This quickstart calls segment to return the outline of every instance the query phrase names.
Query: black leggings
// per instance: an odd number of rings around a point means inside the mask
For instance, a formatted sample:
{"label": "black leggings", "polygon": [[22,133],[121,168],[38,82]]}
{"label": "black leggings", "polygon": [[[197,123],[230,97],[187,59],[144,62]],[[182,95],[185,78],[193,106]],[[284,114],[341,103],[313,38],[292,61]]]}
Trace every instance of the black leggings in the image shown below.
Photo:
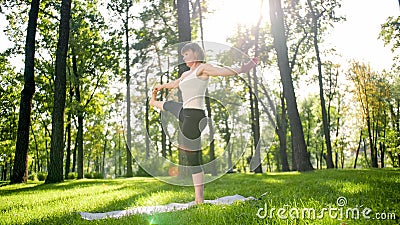
{"label": "black leggings", "polygon": [[201,133],[207,124],[207,122],[204,110],[198,109],[194,109],[182,108],[183,104],[178,102],[170,101],[166,101],[163,106],[164,110],[172,113],[175,117],[179,119],[180,123],[180,130],[183,135],[181,148],[187,163],[187,166],[190,166],[193,174],[199,173],[203,171],[201,167]]}

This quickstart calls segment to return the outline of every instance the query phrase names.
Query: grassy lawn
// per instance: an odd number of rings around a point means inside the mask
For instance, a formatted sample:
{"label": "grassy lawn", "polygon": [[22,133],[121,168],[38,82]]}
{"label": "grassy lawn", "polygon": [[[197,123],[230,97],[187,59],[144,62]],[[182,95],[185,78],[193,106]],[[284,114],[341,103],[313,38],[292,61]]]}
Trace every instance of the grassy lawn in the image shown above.
{"label": "grassy lawn", "polygon": [[[292,172],[286,173],[250,174],[228,174],[217,180],[205,185],[205,199],[214,199],[229,195],[239,194],[245,197],[252,196],[257,198],[264,193],[268,192],[258,200],[239,202],[226,206],[205,204],[180,211],[150,215],[136,215],[115,219],[108,219],[93,221],[82,220],[77,212],[103,212],[127,209],[137,206],[162,205],[174,202],[186,202],[193,201],[193,187],[182,187],[169,185],[152,178],[137,178],[106,180],[78,180],[68,181],[58,184],[44,184],[40,182],[30,182],[26,184],[0,186],[0,224],[341,224],[400,224],[400,169],[371,169],[369,170],[326,170],[303,173]],[[313,217],[312,210],[316,213]],[[347,200],[347,204],[341,201]]]}

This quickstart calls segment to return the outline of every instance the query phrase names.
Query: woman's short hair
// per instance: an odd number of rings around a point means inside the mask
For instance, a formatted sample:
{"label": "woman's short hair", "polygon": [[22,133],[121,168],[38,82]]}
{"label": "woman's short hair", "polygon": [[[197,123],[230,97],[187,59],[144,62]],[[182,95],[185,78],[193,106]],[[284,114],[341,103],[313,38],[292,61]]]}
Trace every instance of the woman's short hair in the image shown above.
{"label": "woman's short hair", "polygon": [[195,53],[197,53],[197,61],[203,63],[205,63],[205,56],[204,51],[200,45],[196,43],[192,42],[189,42],[182,47],[181,52],[182,53],[187,52],[185,51],[191,50]]}

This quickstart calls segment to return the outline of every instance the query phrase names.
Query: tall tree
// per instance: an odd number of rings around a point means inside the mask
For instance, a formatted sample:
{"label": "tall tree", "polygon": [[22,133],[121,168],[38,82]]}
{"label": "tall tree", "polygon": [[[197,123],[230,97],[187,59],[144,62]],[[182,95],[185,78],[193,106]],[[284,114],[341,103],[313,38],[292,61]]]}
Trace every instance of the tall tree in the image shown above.
{"label": "tall tree", "polygon": [[129,11],[132,5],[132,1],[128,0],[125,0],[125,18],[124,22],[125,40],[125,44],[126,76],[127,93],[126,97],[127,107],[127,141],[126,145],[127,157],[127,174],[125,174],[129,177],[133,176],[132,167],[131,137],[131,111],[130,90],[130,77],[131,79],[130,70],[130,61],[129,48],[130,50],[129,43]]}
{"label": "tall tree", "polygon": [[274,47],[277,53],[278,59],[278,65],[280,72],[281,80],[283,87],[285,100],[286,98],[288,115],[290,123],[290,128],[292,136],[293,149],[296,160],[295,170],[304,171],[308,171],[313,169],[310,161],[305,142],[303,130],[298,110],[291,72],[292,72],[289,64],[288,51],[286,40],[284,19],[280,0],[269,0],[271,25]]}
{"label": "tall tree", "polygon": [[322,27],[324,23],[329,23],[329,20],[336,21],[340,20],[340,18],[336,17],[334,11],[335,7],[341,7],[337,0],[333,0],[326,2],[317,2],[322,7],[321,11],[316,5],[318,4],[312,2],[311,0],[307,0],[307,4],[309,8],[310,12],[311,22],[311,31],[313,35],[313,44],[317,61],[318,77],[320,99],[320,103],[321,107],[323,128],[325,138],[325,142],[327,150],[327,154],[325,156],[326,163],[328,168],[334,168],[332,157],[332,150],[330,130],[329,112],[327,112],[326,105],[324,90],[323,78],[323,74],[322,67],[323,65],[321,57],[319,44],[321,36],[322,30],[326,28]]}
{"label": "tall tree", "polygon": [[0,166],[2,169],[1,180],[7,180],[10,174],[12,177],[12,172],[11,168],[12,160],[14,156],[16,144],[16,139],[18,127],[18,114],[17,109],[20,95],[20,91],[23,87],[23,77],[19,74],[14,73],[15,68],[11,66],[9,60],[7,60],[6,55],[0,54],[0,71],[2,71],[0,78]]}
{"label": "tall tree", "polygon": [[281,111],[280,115],[276,114],[277,125],[276,128],[276,132],[278,135],[279,140],[280,144],[280,152],[279,150],[280,159],[282,166],[282,171],[290,171],[287,155],[287,116],[286,112],[287,112],[285,104],[285,100],[283,95],[280,96],[281,104]]}
{"label": "tall tree", "polygon": [[106,75],[107,72],[117,67],[116,62],[115,55],[118,51],[114,45],[119,46],[119,42],[113,38],[107,40],[102,36],[107,29],[103,18],[97,8],[97,1],[90,2],[77,0],[74,5],[73,9],[73,15],[71,21],[71,34],[70,43],[72,63],[72,73],[71,78],[75,92],[75,102],[71,106],[78,120],[77,128],[78,130],[76,139],[78,152],[77,156],[78,174],[78,180],[84,177],[84,136],[83,132],[84,128],[84,122],[87,115],[95,113],[89,109],[102,104],[96,100],[100,88],[103,88],[111,77]]}
{"label": "tall tree", "polygon": [[386,109],[384,105],[384,99],[387,99],[387,94],[386,86],[378,73],[371,70],[371,66],[354,62],[349,70],[348,74],[347,74],[354,85],[354,93],[356,100],[360,103],[362,112],[361,114],[366,124],[371,156],[372,167],[378,168],[378,162],[377,145],[381,127],[380,126],[384,120],[382,114]]}
{"label": "tall tree", "polygon": [[[389,144],[388,149],[388,154],[394,167],[396,163],[396,159],[395,154],[397,154],[397,166],[400,167],[400,152],[398,148],[400,144],[400,82],[399,74],[400,72],[400,63],[395,63],[392,68],[391,75],[390,93],[391,97],[389,99],[389,108],[391,124],[392,129],[388,133],[387,144]],[[394,62],[398,62],[400,57],[400,52],[398,51],[400,48],[400,16],[394,17],[390,16],[387,20],[381,27],[380,37],[384,42],[386,46],[388,45],[391,47],[391,51],[395,54],[394,58]]]}
{"label": "tall tree", "polygon": [[[254,67],[252,71],[251,71],[253,75],[252,78],[254,94],[253,104],[253,111],[252,115],[254,115],[252,123],[254,124],[253,129],[254,137],[255,153],[253,157],[252,161],[255,165],[250,165],[256,174],[257,173],[262,173],[261,157],[260,146],[261,148],[260,141],[260,122],[259,101],[259,97],[258,90],[259,82],[258,80],[256,67]],[[258,22],[255,28],[255,33],[254,42],[255,48],[254,52],[256,58],[259,54],[259,42],[260,24],[262,20],[262,14],[260,14]],[[263,0],[262,0],[261,5],[262,3],[263,5]],[[262,9],[262,5],[261,6]]]}
{"label": "tall tree", "polygon": [[131,30],[130,19],[131,19],[130,10],[133,5],[134,0],[123,0],[119,1],[113,1],[108,4],[107,7],[112,10],[115,15],[119,20],[118,22],[122,22],[122,28],[123,34],[119,33],[125,41],[123,50],[125,58],[125,74],[126,96],[126,140],[125,144],[127,157],[127,172],[126,176],[130,177],[133,176],[132,165],[132,151],[131,147],[132,143],[132,139],[131,132],[132,134],[131,121],[131,96],[130,92],[131,76],[130,68],[131,64],[130,49],[130,43],[129,38]]}
{"label": "tall tree", "polygon": [[69,25],[72,0],[62,0],[61,9],[61,16],[59,30],[59,35],[56,53],[55,85],[54,102],[52,118],[52,136],[51,143],[50,160],[46,182],[47,183],[54,183],[63,181],[63,166],[64,144],[64,115],[66,96],[66,62],[68,46],[70,26]]}
{"label": "tall tree", "polygon": [[[191,32],[190,19],[189,4],[188,0],[177,0],[177,14],[178,36],[178,52],[180,52],[185,43],[191,41]],[[188,68],[184,62],[183,64],[183,56],[180,54],[178,54],[178,76],[180,77],[184,72],[188,70]],[[181,165],[185,160],[183,157],[182,151],[179,151],[179,159]],[[183,175],[188,172],[186,171],[179,171],[179,175]],[[179,100],[182,101],[180,91],[179,93]],[[178,142],[179,142],[183,139],[182,138],[178,138]]]}
{"label": "tall tree", "polygon": [[18,128],[15,157],[13,170],[13,174],[11,178],[11,183],[19,183],[27,181],[28,169],[28,156],[29,136],[29,132],[31,121],[31,117],[32,99],[35,92],[34,67],[35,45],[37,23],[40,1],[38,0],[32,0],[29,16],[26,40],[25,57],[24,88],[21,93],[20,107],[20,111],[18,124]]}
{"label": "tall tree", "polygon": [[82,179],[84,177],[83,154],[83,119],[84,119],[82,106],[81,103],[81,93],[80,74],[78,73],[77,58],[76,53],[74,47],[72,47],[72,52],[71,50],[72,58],[72,67],[74,79],[75,98],[78,106],[76,114],[77,114],[78,127],[77,128],[76,145],[77,155],[75,155],[77,164],[77,169],[78,179]]}

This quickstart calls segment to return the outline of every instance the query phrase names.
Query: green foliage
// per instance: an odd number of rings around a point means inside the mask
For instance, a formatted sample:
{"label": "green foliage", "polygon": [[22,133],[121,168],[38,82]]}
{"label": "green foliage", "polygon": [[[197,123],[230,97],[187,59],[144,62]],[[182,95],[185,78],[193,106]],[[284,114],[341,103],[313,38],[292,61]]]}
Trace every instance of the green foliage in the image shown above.
{"label": "green foliage", "polygon": [[42,173],[38,173],[37,176],[38,180],[41,181],[45,181],[45,180],[47,177],[47,173],[46,173],[40,172]]}
{"label": "green foliage", "polygon": [[33,173],[29,175],[28,178],[30,181],[38,181],[38,178],[36,173]]}
{"label": "green foliage", "polygon": [[93,179],[93,173],[85,173],[84,176],[85,178],[89,179]]}
{"label": "green foliage", "polygon": [[385,45],[387,46],[387,45],[391,46],[391,47],[392,52],[396,54],[395,55],[393,60],[395,63],[393,65],[393,73],[398,74],[400,70],[400,64],[395,62],[397,62],[398,62],[400,58],[400,50],[399,52],[400,46],[400,16],[396,17],[388,17],[387,21],[383,24],[381,26],[381,31],[379,35],[379,38],[384,41]]}
{"label": "green foliage", "polygon": [[85,178],[90,179],[102,179],[104,178],[102,174],[100,173],[94,172],[90,172],[92,173],[85,173],[84,176]]}
{"label": "green foliage", "polygon": [[136,170],[135,176],[140,177],[151,177],[151,175],[140,166],[139,165],[137,172]]}
{"label": "green foliage", "polygon": [[20,92],[22,89],[22,82],[23,78],[21,74],[15,72],[15,68],[11,66],[6,54],[0,54],[0,71],[2,71],[0,78],[0,158],[0,166],[2,166],[12,158],[15,151],[16,142],[19,111],[19,107]]}
{"label": "green foliage", "polygon": [[47,176],[47,173],[40,172],[38,173],[33,173],[29,174],[28,179],[32,181],[45,181]]}
{"label": "green foliage", "polygon": [[387,21],[383,24],[381,26],[381,31],[379,35],[380,38],[384,41],[385,45],[391,45],[391,49],[394,53],[396,51],[395,50],[400,48],[400,16],[395,17],[391,16],[392,17],[388,17]]}
{"label": "green foliage", "polygon": [[[392,167],[396,165],[394,161],[393,152],[398,153],[399,152],[395,146],[399,146],[399,142],[394,138],[393,140],[393,133],[397,133],[399,135],[398,123],[399,119],[398,98],[398,88],[392,82],[397,80],[398,76],[394,70],[392,74],[380,73],[372,70],[369,65],[363,64],[354,61],[347,75],[354,85],[352,92],[354,93],[354,98],[359,105],[361,112],[363,127],[365,127],[370,149],[378,151],[378,148],[385,148],[389,147],[389,152],[392,163]],[[397,105],[397,108],[392,105]]]}
{"label": "green foliage", "polygon": [[72,179],[70,180],[75,179],[79,176],[78,175],[76,172],[70,172],[68,175],[68,179]]}

